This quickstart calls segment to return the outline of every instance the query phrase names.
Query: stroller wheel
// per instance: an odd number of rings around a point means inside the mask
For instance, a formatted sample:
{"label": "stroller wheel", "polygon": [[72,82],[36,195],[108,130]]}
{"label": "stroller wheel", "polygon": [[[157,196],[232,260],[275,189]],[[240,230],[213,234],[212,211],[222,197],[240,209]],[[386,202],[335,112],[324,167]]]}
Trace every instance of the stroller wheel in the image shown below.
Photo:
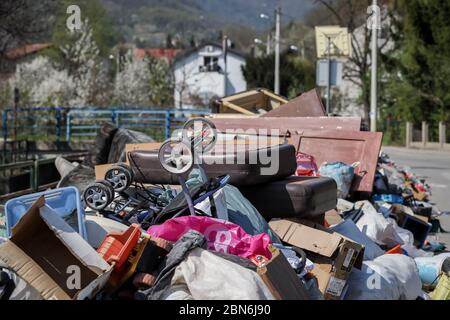
{"label": "stroller wheel", "polygon": [[132,169],[128,164],[124,163],[118,163],[114,165],[117,166],[119,166],[125,169],[125,173],[129,176],[129,179],[130,183],[133,182],[134,178],[134,173]]}
{"label": "stroller wheel", "polygon": [[101,182],[97,182],[92,184],[87,187],[83,194],[83,198],[87,206],[93,210],[98,211],[104,210],[112,201],[114,197],[111,197],[111,192],[110,188],[105,184]]}
{"label": "stroller wheel", "polygon": [[107,189],[111,200],[112,198],[112,201],[115,197],[115,191],[112,184],[109,182],[105,180],[98,180],[94,182],[97,183],[104,184]]}
{"label": "stroller wheel", "polygon": [[194,150],[197,152],[204,153],[210,151],[215,145],[218,139],[217,134],[217,130],[214,124],[210,120],[202,118],[195,118],[186,122],[183,127],[183,139],[187,141],[191,141],[194,145]]}
{"label": "stroller wheel", "polygon": [[121,165],[115,165],[109,169],[106,173],[105,176],[105,180],[108,181],[116,192],[121,192],[127,189],[131,184],[132,180],[132,176],[129,169]]}
{"label": "stroller wheel", "polygon": [[194,164],[193,154],[189,145],[182,141],[175,139],[170,139],[163,143],[159,150],[158,157],[161,164],[165,170],[173,174],[183,174],[191,170]]}

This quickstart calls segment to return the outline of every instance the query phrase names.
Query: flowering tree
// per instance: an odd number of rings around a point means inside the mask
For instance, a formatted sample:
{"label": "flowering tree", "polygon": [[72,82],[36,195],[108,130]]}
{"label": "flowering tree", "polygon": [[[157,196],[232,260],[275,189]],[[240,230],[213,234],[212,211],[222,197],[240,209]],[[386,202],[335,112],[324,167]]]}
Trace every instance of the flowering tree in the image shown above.
{"label": "flowering tree", "polygon": [[136,59],[130,56],[126,56],[122,65],[121,71],[117,74],[115,82],[115,98],[118,104],[138,106],[144,105],[148,102],[149,86],[149,74],[147,71],[147,66],[145,61]]}
{"label": "flowering tree", "polygon": [[72,93],[75,87],[75,83],[67,70],[59,70],[47,57],[39,56],[29,62],[17,65],[15,76],[11,83],[10,87],[16,87],[20,89],[22,98],[22,105],[46,106],[61,105],[68,105],[72,99]]}
{"label": "flowering tree", "polygon": [[161,107],[172,105],[173,86],[172,88],[172,73],[169,64],[163,61],[159,61],[151,58],[146,58],[142,60],[130,56],[126,56],[120,70],[116,78],[115,85],[115,96],[116,102],[122,105],[145,106],[156,106]]}
{"label": "flowering tree", "polygon": [[99,49],[93,37],[93,31],[87,18],[82,24],[80,30],[71,31],[71,36],[72,40],[69,44],[65,45],[60,48],[63,54],[64,62],[67,66],[69,74],[73,79],[75,85],[74,87],[73,98],[69,105],[74,106],[84,106],[95,103],[103,97],[107,89],[105,85],[109,82],[106,64],[101,62],[99,56]]}

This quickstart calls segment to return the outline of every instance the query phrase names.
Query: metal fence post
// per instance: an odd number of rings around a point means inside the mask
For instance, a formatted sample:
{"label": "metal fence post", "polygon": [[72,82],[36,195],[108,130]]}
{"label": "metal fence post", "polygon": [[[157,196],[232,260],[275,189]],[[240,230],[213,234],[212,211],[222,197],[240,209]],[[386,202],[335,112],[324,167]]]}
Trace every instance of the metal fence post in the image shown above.
{"label": "metal fence post", "polygon": [[446,126],[444,122],[442,121],[440,122],[439,123],[439,140],[440,148],[443,149],[445,148],[446,140]]}
{"label": "metal fence post", "polygon": [[413,140],[413,127],[411,122],[406,122],[406,148],[410,148]]}
{"label": "metal fence post", "polygon": [[116,111],[114,110],[112,110],[111,113],[111,117],[112,123],[113,123],[117,126],[118,126],[117,117]]}
{"label": "metal fence post", "polygon": [[56,141],[58,142],[60,141],[61,131],[61,110],[58,106],[55,111],[56,127],[55,133],[56,135]]}
{"label": "metal fence post", "polygon": [[8,120],[7,122],[8,114],[8,110],[4,110],[2,113],[3,131],[3,135],[4,143],[6,143],[8,138]]}
{"label": "metal fence post", "polygon": [[66,141],[69,142],[70,142],[71,136],[71,116],[70,111],[67,115],[66,126]]}
{"label": "metal fence post", "polygon": [[428,125],[426,121],[423,121],[422,124],[422,146],[424,149],[426,148],[429,137],[428,132]]}
{"label": "metal fence post", "polygon": [[165,139],[169,139],[170,138],[171,130],[171,114],[169,110],[167,110],[165,116]]}
{"label": "metal fence post", "polygon": [[39,187],[39,160],[35,158],[34,161],[34,180],[33,191],[36,192],[38,191]]}

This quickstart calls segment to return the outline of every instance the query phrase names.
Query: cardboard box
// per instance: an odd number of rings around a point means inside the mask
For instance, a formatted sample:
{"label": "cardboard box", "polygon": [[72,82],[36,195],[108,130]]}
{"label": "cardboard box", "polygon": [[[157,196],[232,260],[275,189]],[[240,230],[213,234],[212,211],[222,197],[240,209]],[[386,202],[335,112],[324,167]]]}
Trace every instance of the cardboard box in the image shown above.
{"label": "cardboard box", "polygon": [[10,240],[0,245],[0,259],[39,292],[45,300],[68,300],[73,299],[82,300],[91,298],[107,283],[113,268],[102,259],[94,249],[60,217],[50,208],[45,205],[45,200],[42,196],[32,206],[12,230],[12,236]]}
{"label": "cardboard box", "polygon": [[312,224],[313,228],[290,220],[272,220],[269,225],[283,241],[290,245],[298,247],[305,250],[309,259],[314,262],[315,267],[312,272],[318,280],[320,290],[324,295],[325,299],[333,300],[342,299],[345,293],[348,278],[354,266],[361,270],[364,253],[364,247],[337,233],[333,232],[325,231],[323,227]]}
{"label": "cardboard box", "polygon": [[333,209],[325,213],[325,221],[331,226],[339,224],[343,222],[344,220],[339,214],[336,210]]}
{"label": "cardboard box", "polygon": [[305,287],[283,254],[279,250],[272,246],[270,249],[272,253],[272,258],[268,263],[261,267],[258,267],[257,272],[277,300],[309,300],[309,296]]}

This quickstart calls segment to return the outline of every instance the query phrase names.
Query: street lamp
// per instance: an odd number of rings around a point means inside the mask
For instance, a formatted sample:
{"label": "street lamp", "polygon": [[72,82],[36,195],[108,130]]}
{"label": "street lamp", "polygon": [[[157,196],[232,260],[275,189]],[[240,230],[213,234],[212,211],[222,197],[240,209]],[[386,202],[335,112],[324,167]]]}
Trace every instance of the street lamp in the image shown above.
{"label": "street lamp", "polygon": [[271,54],[271,34],[272,24],[272,20],[268,15],[264,13],[260,13],[259,18],[262,19],[267,20],[269,23],[269,31],[267,35],[267,41],[266,50],[266,54],[269,55]]}
{"label": "street lamp", "polygon": [[257,38],[255,38],[254,41],[254,43],[260,45],[264,45],[263,41]]}

